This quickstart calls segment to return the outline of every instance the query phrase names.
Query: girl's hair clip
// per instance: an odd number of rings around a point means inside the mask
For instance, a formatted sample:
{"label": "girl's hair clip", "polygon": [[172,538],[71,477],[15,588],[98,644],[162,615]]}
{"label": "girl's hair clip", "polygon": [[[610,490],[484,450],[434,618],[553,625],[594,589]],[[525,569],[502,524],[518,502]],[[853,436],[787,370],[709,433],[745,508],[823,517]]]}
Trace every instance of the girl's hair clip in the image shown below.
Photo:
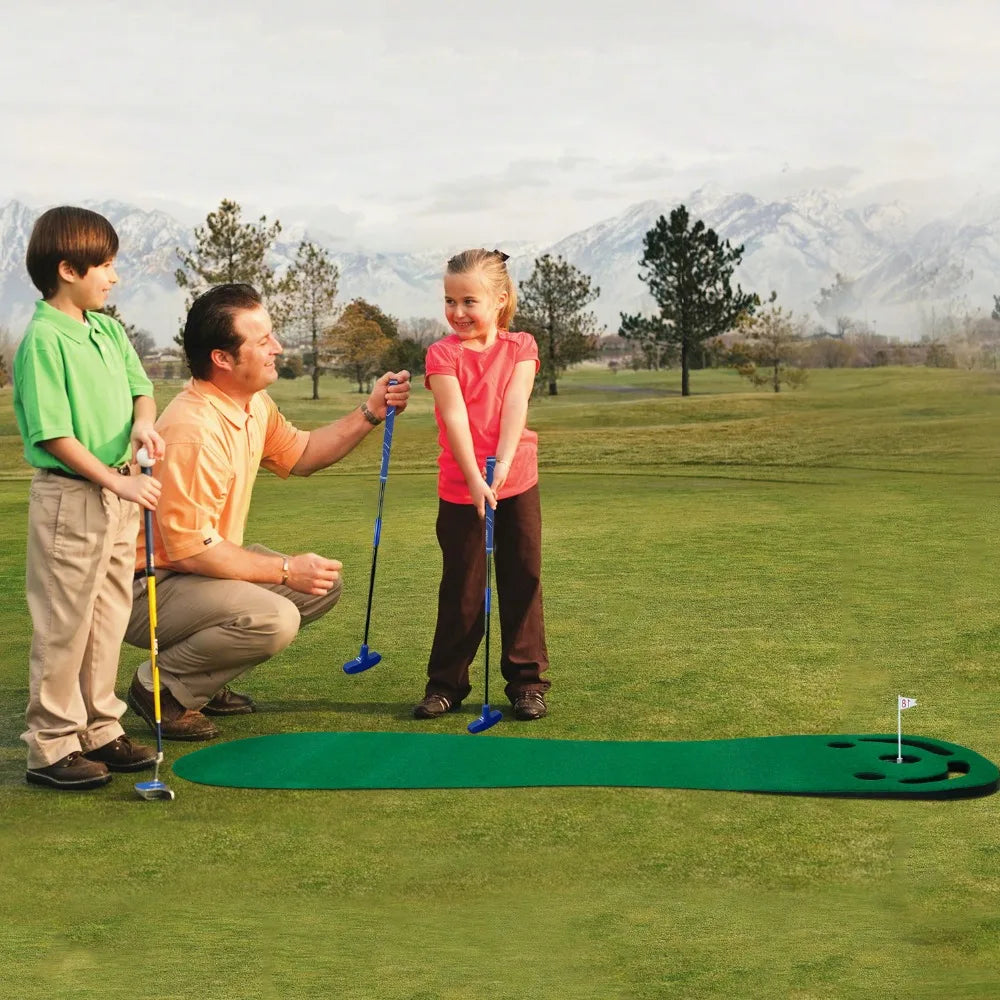
{"label": "girl's hair clip", "polygon": [[491,253],[495,254],[500,257],[501,262],[505,262],[510,259],[509,255],[495,248]]}

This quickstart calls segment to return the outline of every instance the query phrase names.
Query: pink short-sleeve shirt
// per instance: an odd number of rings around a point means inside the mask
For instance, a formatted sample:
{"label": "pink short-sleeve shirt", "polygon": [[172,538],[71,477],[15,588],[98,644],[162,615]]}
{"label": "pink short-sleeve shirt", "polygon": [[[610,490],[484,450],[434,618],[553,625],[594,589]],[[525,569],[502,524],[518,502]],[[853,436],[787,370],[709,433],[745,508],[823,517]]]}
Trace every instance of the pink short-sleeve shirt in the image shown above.
{"label": "pink short-sleeve shirt", "polygon": [[[533,360],[537,372],[539,364],[537,344],[531,333],[500,331],[495,343],[487,351],[479,352],[463,348],[460,337],[452,334],[431,345],[427,352],[425,386],[430,388],[429,377],[438,373],[457,377],[467,410],[477,463],[483,468],[487,456],[495,454],[499,438],[501,412],[506,391],[517,364],[526,360]],[[537,483],[537,434],[525,427],[515,452],[508,477],[499,495],[500,499],[523,493]],[[438,491],[441,499],[451,502],[469,504],[472,500],[464,477],[451,451],[443,419],[435,406],[435,417],[439,431],[438,442],[440,446]]]}

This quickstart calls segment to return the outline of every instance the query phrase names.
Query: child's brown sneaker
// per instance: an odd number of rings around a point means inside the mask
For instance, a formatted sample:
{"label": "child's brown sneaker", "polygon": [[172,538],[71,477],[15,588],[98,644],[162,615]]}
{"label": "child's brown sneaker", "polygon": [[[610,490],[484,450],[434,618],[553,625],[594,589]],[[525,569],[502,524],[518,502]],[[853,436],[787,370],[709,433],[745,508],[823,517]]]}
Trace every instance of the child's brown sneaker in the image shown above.
{"label": "child's brown sneaker", "polygon": [[547,707],[543,694],[536,690],[527,690],[519,693],[513,702],[513,706],[515,718],[522,721],[532,721],[544,717],[547,713]]}
{"label": "child's brown sneaker", "polygon": [[134,742],[125,734],[94,750],[85,752],[84,755],[88,760],[104,763],[110,772],[133,772],[151,768],[156,762],[156,750]]}
{"label": "child's brown sneaker", "polygon": [[450,698],[440,693],[433,693],[425,696],[422,701],[415,706],[412,711],[413,718],[426,719],[435,718],[460,707],[461,702],[453,704]]}
{"label": "child's brown sneaker", "polygon": [[105,764],[87,759],[80,751],[75,751],[53,764],[38,768],[28,768],[26,772],[26,782],[67,790],[83,790],[102,786],[111,781],[112,776]]}

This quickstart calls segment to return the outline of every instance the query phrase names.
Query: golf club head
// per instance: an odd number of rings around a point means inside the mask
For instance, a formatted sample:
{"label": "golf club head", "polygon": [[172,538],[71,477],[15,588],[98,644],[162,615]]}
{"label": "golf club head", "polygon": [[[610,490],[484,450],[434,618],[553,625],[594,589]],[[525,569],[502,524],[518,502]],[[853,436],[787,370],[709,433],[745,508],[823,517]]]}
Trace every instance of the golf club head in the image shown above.
{"label": "golf club head", "polygon": [[147,801],[158,800],[174,800],[175,794],[172,790],[167,787],[165,783],[155,778],[154,780],[136,783],[134,787],[136,792],[139,797]]}
{"label": "golf club head", "polygon": [[492,727],[501,721],[503,717],[501,711],[496,709],[492,709],[488,704],[484,704],[481,716],[472,722],[468,724],[467,729],[468,733],[477,734],[483,732]]}
{"label": "golf club head", "polygon": [[342,668],[346,674],[356,674],[364,671],[376,665],[382,658],[378,652],[370,651],[367,645],[362,645],[358,657],[345,663]]}

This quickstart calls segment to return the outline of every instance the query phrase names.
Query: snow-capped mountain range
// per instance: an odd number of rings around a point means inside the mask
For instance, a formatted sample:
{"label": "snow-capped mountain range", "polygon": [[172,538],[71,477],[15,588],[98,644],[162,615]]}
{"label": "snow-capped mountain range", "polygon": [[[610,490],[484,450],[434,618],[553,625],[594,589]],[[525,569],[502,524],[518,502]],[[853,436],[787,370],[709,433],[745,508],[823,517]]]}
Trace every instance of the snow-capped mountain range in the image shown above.
{"label": "snow-capped mountain range", "polygon": [[[820,316],[815,308],[822,288],[832,285],[838,273],[852,279],[852,286],[833,311],[867,323],[879,333],[905,340],[919,340],[933,317],[990,311],[1000,288],[1000,196],[974,198],[958,210],[923,223],[898,202],[847,208],[831,193],[815,189],[778,202],[703,187],[682,200],[693,219],[701,219],[731,243],[744,245],[743,261],[735,276],[742,286],[765,297],[776,290],[779,302],[816,326],[834,327],[834,314]],[[161,346],[169,343],[179,327],[186,295],[175,286],[176,249],[193,247],[193,232],[166,213],[109,201],[89,205],[109,218],[120,235],[119,273],[122,280],[111,296],[127,320],[150,331]],[[521,281],[531,273],[534,259],[546,252],[563,257],[589,275],[602,293],[592,307],[609,332],[617,332],[620,312],[651,310],[652,302],[638,275],[644,236],[660,215],[668,215],[677,202],[647,201],[549,245],[504,243],[501,248],[512,255],[512,274]],[[363,296],[397,317],[441,316],[441,276],[445,260],[461,246],[414,252],[329,252],[340,269],[340,300]],[[0,323],[19,335],[38,296],[24,269],[24,255],[31,227],[40,210],[13,200],[0,207]],[[285,223],[272,260],[279,269],[289,264],[302,237],[332,248],[333,239],[302,222]]]}

